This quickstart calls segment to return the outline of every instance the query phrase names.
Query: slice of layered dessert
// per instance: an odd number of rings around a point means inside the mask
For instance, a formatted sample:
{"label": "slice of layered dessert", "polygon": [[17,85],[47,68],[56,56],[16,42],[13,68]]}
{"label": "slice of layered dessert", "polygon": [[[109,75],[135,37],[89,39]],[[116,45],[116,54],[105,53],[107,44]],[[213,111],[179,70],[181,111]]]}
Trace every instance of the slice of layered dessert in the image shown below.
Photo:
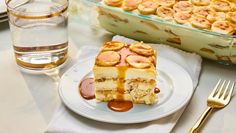
{"label": "slice of layered dessert", "polygon": [[98,102],[103,101],[107,102],[112,100],[117,101],[132,101],[133,103],[148,104],[152,104],[156,102],[157,97],[154,91],[156,84],[156,51],[149,45],[140,42],[132,44],[127,44],[120,42],[113,41],[111,42],[107,42],[104,44],[96,58],[95,64],[93,70],[95,81],[95,97]]}

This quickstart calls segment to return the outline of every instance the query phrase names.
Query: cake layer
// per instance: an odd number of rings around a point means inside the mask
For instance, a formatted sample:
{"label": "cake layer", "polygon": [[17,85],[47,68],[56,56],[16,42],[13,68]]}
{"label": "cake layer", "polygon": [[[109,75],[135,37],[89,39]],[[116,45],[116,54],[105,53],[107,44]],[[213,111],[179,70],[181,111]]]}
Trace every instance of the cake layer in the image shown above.
{"label": "cake layer", "polygon": [[95,80],[95,86],[96,90],[117,90],[117,81],[115,78],[114,80],[110,79],[106,79],[103,81]]}
{"label": "cake layer", "polygon": [[[156,84],[154,79],[149,80],[137,78],[135,79],[129,79],[124,81],[124,90],[132,90],[134,88],[142,90],[150,90],[155,88]],[[117,79],[107,79],[106,81],[106,79],[102,81],[96,80],[95,81],[95,86],[96,90],[117,90]]]}
{"label": "cake layer", "polygon": [[[155,80],[156,78],[156,71],[154,67],[154,69],[152,68],[145,69],[129,68],[127,67],[125,74],[125,79],[134,79],[139,78],[147,80],[151,80],[151,79]],[[103,67],[95,66],[93,70],[94,74],[94,75],[96,78],[96,79],[113,78],[117,78],[119,74],[118,73],[118,68],[116,67]]]}
{"label": "cake layer", "polygon": [[[97,101],[103,101],[118,100],[120,99],[116,96],[122,96],[122,99],[125,100],[132,101],[135,103],[140,103],[151,104],[155,102],[156,98],[156,94],[154,93],[154,89],[156,85],[156,84],[155,80],[150,80],[136,79],[132,79],[130,80],[126,80],[124,83],[124,91],[121,95],[117,90],[117,81],[112,80],[112,84],[108,85],[111,80],[105,80],[104,82],[100,82],[100,83],[97,82],[95,83],[100,85],[98,86],[96,86],[96,92],[95,94]],[[106,85],[109,88],[105,88]]]}
{"label": "cake layer", "polygon": [[138,79],[136,78],[147,80],[155,80],[156,78],[156,70],[155,68],[143,69],[132,68],[128,68],[126,71],[125,77],[126,81],[128,79]]}
{"label": "cake layer", "polygon": [[95,79],[111,78],[117,78],[118,76],[117,68],[115,67],[105,67],[97,66],[95,65],[93,69],[93,72]]}
{"label": "cake layer", "polygon": [[[134,90],[128,93],[127,91],[123,94],[119,94],[123,96],[123,100],[128,101],[132,101],[134,103],[141,104],[145,103],[143,104],[151,104],[155,103],[155,102],[157,98],[157,96],[154,92],[150,92],[138,90]],[[107,102],[113,100],[117,100],[117,95],[118,95],[116,91],[112,90],[98,90],[95,92],[96,98],[96,100],[99,102]]]}
{"label": "cake layer", "polygon": [[124,84],[125,88],[125,90],[132,90],[134,89],[147,91],[152,90],[154,90],[155,86],[156,88],[156,84],[155,80],[150,80],[136,79],[132,79],[130,80],[126,80]]}

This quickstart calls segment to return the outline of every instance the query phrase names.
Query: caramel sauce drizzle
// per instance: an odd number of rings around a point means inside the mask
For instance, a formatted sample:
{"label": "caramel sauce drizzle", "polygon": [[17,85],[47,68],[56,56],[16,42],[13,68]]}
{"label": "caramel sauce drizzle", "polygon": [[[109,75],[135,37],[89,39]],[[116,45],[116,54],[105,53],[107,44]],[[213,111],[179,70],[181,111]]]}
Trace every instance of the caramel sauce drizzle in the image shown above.
{"label": "caramel sauce drizzle", "polygon": [[125,90],[124,89],[125,75],[127,68],[127,66],[129,66],[128,62],[127,64],[125,60],[127,56],[132,54],[134,53],[129,50],[129,45],[127,45],[125,46],[120,50],[117,52],[119,53],[121,57],[120,62],[116,65],[117,67],[118,72],[117,87],[117,92],[116,97],[117,95],[117,101],[124,101],[124,94]]}
{"label": "caramel sauce drizzle", "polygon": [[82,80],[82,81],[79,85],[79,92],[82,97],[87,100],[94,99],[95,97],[95,85],[94,78],[89,78]]}
{"label": "caramel sauce drizzle", "polygon": [[119,101],[124,101],[124,94],[125,90],[124,92],[124,87],[125,73],[127,69],[127,67],[125,66],[120,66],[116,69],[118,69],[118,73],[117,86],[117,94],[116,94],[118,102]]}
{"label": "caramel sauce drizzle", "polygon": [[116,112],[125,112],[129,110],[133,107],[133,105],[132,101],[109,101],[108,103],[108,107],[112,110]]}

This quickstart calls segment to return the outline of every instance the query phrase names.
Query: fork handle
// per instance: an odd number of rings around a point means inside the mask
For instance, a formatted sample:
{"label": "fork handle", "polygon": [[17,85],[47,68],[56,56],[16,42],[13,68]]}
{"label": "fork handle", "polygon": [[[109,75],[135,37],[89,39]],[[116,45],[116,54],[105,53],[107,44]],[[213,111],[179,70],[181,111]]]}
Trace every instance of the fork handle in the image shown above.
{"label": "fork handle", "polygon": [[194,126],[190,129],[188,133],[199,133],[199,130],[204,123],[207,119],[208,117],[211,113],[213,109],[214,108],[208,107],[203,113],[201,116],[197,121]]}

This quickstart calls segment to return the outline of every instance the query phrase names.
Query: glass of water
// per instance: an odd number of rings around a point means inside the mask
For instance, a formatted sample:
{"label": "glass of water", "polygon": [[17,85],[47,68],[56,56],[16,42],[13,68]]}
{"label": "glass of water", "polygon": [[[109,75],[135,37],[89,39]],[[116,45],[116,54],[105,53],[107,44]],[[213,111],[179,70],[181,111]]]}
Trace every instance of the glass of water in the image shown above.
{"label": "glass of water", "polygon": [[62,66],[66,62],[68,55],[68,42],[67,25],[68,17],[67,13],[68,7],[68,0],[6,0],[8,11],[9,22],[11,33],[13,46],[15,54],[16,64],[23,70],[34,72],[40,72],[45,71]]}

